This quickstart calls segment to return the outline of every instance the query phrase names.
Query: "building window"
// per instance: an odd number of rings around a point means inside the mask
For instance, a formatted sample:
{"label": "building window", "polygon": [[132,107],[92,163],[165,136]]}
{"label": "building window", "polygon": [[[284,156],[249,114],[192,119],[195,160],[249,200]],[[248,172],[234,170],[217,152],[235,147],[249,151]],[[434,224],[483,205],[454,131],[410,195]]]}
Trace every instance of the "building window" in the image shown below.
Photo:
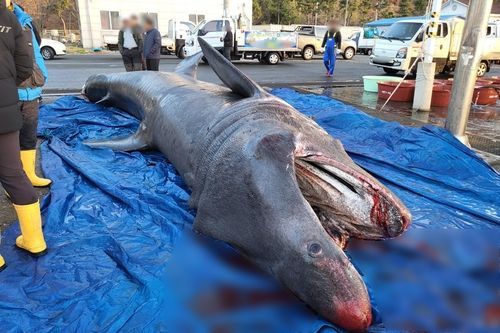
{"label": "building window", "polygon": [[120,25],[119,12],[115,11],[102,11],[100,12],[101,20],[101,28],[104,30],[118,30],[120,29]]}
{"label": "building window", "polygon": [[154,27],[158,29],[158,14],[156,13],[147,12],[145,13],[141,13],[141,18],[144,19],[146,17],[150,17],[154,22]]}
{"label": "building window", "polygon": [[189,21],[194,23],[196,25],[205,20],[205,15],[197,14],[189,14]]}

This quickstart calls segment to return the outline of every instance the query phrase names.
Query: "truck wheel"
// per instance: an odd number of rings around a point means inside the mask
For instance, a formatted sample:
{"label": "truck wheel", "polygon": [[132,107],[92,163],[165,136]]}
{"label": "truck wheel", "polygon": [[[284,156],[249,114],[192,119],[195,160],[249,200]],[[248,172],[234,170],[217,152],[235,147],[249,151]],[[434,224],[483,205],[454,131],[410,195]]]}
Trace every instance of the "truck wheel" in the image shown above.
{"label": "truck wheel", "polygon": [[355,49],[353,47],[349,47],[344,50],[343,58],[346,60],[350,60],[354,57],[355,53]]}
{"label": "truck wheel", "polygon": [[279,63],[280,59],[280,57],[278,53],[276,52],[269,52],[266,57],[266,60],[267,64],[271,65],[275,65]]}
{"label": "truck wheel", "polygon": [[383,69],[386,74],[393,75],[397,74],[399,71],[394,69],[388,68],[383,67]]}
{"label": "truck wheel", "polygon": [[372,55],[372,49],[368,49],[364,51],[365,55],[369,55],[368,56]]}
{"label": "truck wheel", "polygon": [[181,46],[178,51],[177,53],[177,57],[180,59],[184,59],[185,58],[184,47],[185,46]]}
{"label": "truck wheel", "polygon": [[314,57],[315,51],[314,53],[314,48],[310,46],[308,46],[304,48],[302,52],[302,58],[305,60],[310,60]]}
{"label": "truck wheel", "polygon": [[484,61],[482,61],[479,66],[477,71],[477,75],[478,77],[482,77],[487,73],[489,69],[488,62]]}
{"label": "truck wheel", "polygon": [[41,53],[44,60],[50,60],[54,59],[56,53],[55,52],[51,47],[45,46],[41,49]]}

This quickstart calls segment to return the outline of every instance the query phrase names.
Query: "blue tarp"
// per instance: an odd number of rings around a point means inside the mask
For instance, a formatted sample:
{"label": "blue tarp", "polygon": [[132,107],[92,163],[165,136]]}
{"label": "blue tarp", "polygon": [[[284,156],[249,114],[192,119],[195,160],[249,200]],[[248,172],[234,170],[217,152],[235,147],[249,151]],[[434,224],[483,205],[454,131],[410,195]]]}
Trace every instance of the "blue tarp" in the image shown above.
{"label": "blue tarp", "polygon": [[[41,109],[39,134],[47,139],[42,145],[44,173],[55,181],[43,203],[44,229],[50,251],[45,257],[34,259],[19,252],[13,246],[18,229],[16,224],[4,233],[0,250],[10,265],[0,276],[0,332],[214,332],[324,332],[337,330],[291,296],[270,277],[254,269],[225,244],[197,236],[191,237],[191,226],[195,212],[188,208],[189,191],[168,161],[157,152],[124,153],[103,149],[93,150],[83,145],[82,141],[97,138],[119,136],[134,132],[138,125],[136,120],[119,111],[94,105],[74,97],[65,97]],[[487,270],[496,259],[499,235],[500,177],[471,151],[463,146],[445,131],[436,127],[409,128],[370,117],[352,107],[323,96],[299,94],[291,90],[278,89],[274,93],[317,121],[332,135],[340,139],[353,159],[392,189],[412,211],[414,220],[410,230],[401,239],[382,242],[354,242],[349,251],[353,262],[362,273],[371,293],[375,319],[372,331],[383,331],[403,327],[426,331],[457,330],[466,324],[473,327],[477,323],[469,318],[484,318],[498,288],[498,274]]]}

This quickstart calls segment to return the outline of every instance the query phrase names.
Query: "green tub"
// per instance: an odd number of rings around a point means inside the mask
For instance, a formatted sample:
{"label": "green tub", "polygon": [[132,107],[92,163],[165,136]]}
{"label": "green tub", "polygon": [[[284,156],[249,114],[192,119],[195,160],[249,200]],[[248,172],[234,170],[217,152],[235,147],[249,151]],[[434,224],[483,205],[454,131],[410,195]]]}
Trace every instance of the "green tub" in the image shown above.
{"label": "green tub", "polygon": [[399,77],[389,76],[363,76],[364,90],[368,92],[373,92],[377,93],[378,91],[378,82],[398,82],[403,81],[403,78]]}

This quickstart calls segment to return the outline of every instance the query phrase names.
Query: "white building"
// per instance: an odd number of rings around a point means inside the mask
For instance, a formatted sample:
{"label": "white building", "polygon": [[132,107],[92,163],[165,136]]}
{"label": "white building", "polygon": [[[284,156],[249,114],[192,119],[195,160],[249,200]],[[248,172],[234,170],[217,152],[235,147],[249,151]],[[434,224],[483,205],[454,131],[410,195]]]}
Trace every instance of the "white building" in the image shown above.
{"label": "white building", "polygon": [[[448,0],[443,4],[442,8],[441,15],[454,15],[463,17],[467,16],[469,6],[469,0]],[[494,1],[493,7],[491,12],[490,21],[500,20],[500,3]]]}
{"label": "white building", "polygon": [[190,21],[196,24],[207,18],[215,18],[222,17],[224,13],[224,5],[228,6],[229,15],[236,17],[241,14],[247,17],[251,23],[252,13],[252,0],[139,0],[77,0],[79,12],[81,29],[81,39],[84,48],[96,48],[103,47],[107,38],[116,38],[120,27],[121,17],[129,15],[134,13],[139,15],[147,14],[156,19],[158,28],[163,35],[168,33],[169,20]]}

